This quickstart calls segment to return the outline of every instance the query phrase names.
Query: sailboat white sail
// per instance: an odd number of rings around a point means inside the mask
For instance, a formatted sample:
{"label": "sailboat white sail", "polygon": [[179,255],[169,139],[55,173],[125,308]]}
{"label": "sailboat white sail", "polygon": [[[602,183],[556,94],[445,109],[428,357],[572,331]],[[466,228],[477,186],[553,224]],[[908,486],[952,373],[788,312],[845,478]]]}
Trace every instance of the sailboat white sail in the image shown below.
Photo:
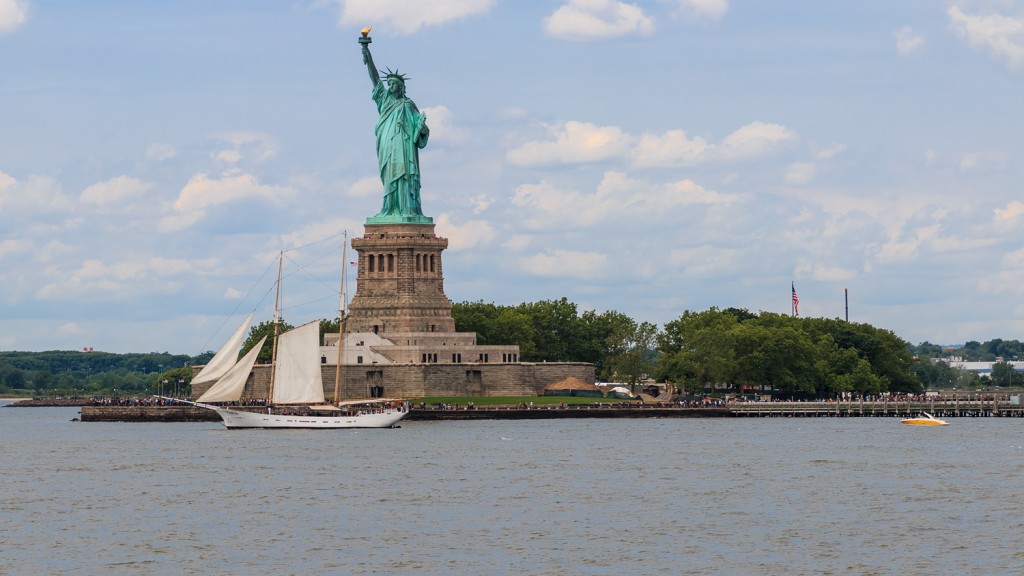
{"label": "sailboat white sail", "polygon": [[250,313],[227,342],[222,346],[214,356],[192,380],[192,385],[215,381],[219,379],[236,364],[241,347],[244,341],[254,313]]}
{"label": "sailboat white sail", "polygon": [[[328,429],[351,428],[392,428],[408,414],[406,405],[401,401],[381,399],[356,400],[329,405],[325,405],[319,348],[319,322],[313,321],[276,336],[276,358],[271,368],[271,402],[266,408],[266,412],[243,408],[230,408],[204,403],[206,402],[239,399],[261,344],[256,347],[231,370],[197,402],[184,402],[216,411],[221,417],[226,428],[309,428]],[[278,303],[280,295],[282,253],[278,269]],[[275,303],[275,323],[279,318],[279,307]]]}
{"label": "sailboat white sail", "polygon": [[265,335],[250,351],[224,374],[214,385],[198,398],[197,402],[228,402],[240,400],[246,383],[254,365],[266,339]]}
{"label": "sailboat white sail", "polygon": [[319,352],[319,322],[313,321],[283,333],[278,340],[277,362],[273,390],[272,404],[302,404],[317,403],[322,405],[325,401]]}

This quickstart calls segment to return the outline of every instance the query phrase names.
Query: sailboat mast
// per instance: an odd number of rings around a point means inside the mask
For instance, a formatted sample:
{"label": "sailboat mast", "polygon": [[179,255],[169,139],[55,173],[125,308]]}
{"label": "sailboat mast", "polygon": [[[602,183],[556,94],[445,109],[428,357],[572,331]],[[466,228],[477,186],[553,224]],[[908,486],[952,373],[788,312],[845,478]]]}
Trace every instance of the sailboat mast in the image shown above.
{"label": "sailboat mast", "polygon": [[276,288],[274,315],[274,334],[272,348],[272,355],[268,404],[272,404],[277,360],[278,337],[280,330],[280,312],[281,280],[283,260],[283,250],[279,254],[279,263]]}
{"label": "sailboat mast", "polygon": [[334,400],[337,404],[339,397],[342,364],[343,358],[342,349],[344,342],[344,325],[347,306],[346,284],[347,256],[347,231],[343,231],[342,263],[341,286],[340,292],[341,298],[339,309],[339,333],[338,346],[334,394]]}

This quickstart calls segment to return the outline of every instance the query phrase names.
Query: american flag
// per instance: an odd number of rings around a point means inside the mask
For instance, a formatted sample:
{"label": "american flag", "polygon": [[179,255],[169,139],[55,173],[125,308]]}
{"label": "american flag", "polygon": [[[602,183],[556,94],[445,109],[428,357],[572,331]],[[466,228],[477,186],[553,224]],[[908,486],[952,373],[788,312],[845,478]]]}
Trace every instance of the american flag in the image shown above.
{"label": "american flag", "polygon": [[795,284],[791,283],[793,315],[798,316],[799,315],[798,310],[799,300],[797,294],[795,290]]}

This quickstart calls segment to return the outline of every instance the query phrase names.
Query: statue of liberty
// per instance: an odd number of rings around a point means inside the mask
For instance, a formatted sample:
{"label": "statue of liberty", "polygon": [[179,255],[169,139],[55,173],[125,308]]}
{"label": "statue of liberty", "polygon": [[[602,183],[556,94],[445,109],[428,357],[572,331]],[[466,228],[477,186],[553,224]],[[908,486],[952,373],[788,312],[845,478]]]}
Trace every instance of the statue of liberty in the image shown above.
{"label": "statue of liberty", "polygon": [[371,223],[431,223],[433,219],[422,215],[420,196],[421,183],[418,150],[426,146],[429,134],[424,115],[418,109],[413,101],[406,96],[405,87],[406,77],[397,71],[386,70],[383,83],[369,51],[370,40],[367,28],[362,31],[361,44],[364,63],[367,67],[373,87],[371,96],[377,106],[379,116],[375,129],[380,176],[384,187],[383,205],[379,213],[367,220]]}

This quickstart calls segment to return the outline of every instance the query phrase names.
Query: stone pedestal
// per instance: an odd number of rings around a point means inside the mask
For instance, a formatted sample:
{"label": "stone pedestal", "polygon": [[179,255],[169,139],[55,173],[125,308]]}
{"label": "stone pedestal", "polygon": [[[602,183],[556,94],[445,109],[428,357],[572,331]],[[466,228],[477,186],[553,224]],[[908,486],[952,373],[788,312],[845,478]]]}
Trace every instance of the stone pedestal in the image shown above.
{"label": "stone pedestal", "polygon": [[393,223],[380,224],[366,223],[363,237],[352,238],[352,246],[358,255],[358,271],[356,292],[348,308],[349,318],[346,324],[346,332],[372,332],[384,335],[398,333],[455,332],[451,301],[444,295],[443,282],[442,252],[448,245],[447,239],[436,237],[433,224]]}

